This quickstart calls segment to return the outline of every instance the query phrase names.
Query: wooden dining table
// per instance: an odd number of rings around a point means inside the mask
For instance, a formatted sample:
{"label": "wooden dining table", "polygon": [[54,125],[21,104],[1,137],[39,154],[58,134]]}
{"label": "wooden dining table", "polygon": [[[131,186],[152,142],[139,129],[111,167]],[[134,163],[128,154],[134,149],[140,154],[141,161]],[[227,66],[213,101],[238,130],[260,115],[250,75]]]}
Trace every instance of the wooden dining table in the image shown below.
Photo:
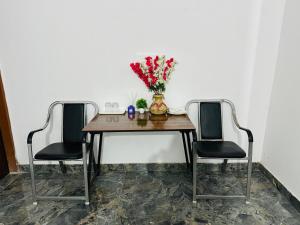
{"label": "wooden dining table", "polygon": [[147,112],[142,114],[138,113],[130,114],[126,113],[118,115],[97,114],[82,130],[85,134],[90,133],[91,135],[91,141],[94,145],[94,135],[100,135],[98,149],[97,163],[98,173],[100,172],[100,165],[102,150],[103,133],[108,132],[175,132],[180,132],[182,137],[183,147],[187,167],[191,168],[192,155],[191,138],[191,134],[194,141],[196,138],[196,129],[187,114],[179,115],[172,115],[168,114],[164,115],[153,115]]}

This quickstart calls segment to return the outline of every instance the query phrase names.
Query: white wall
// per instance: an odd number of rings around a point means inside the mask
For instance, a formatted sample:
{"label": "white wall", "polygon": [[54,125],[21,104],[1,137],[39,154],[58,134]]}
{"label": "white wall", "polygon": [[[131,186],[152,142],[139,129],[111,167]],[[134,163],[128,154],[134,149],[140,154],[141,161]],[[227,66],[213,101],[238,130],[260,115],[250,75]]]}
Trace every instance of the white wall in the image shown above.
{"label": "white wall", "polygon": [[[191,98],[215,98],[219,97],[231,99],[236,105],[240,123],[247,127],[249,103],[249,80],[253,70],[252,66],[255,54],[253,50],[256,44],[258,11],[261,4],[261,0],[250,0],[244,1],[236,0],[218,1],[190,0],[182,1],[178,0],[154,1],[139,0],[85,1],[65,1],[57,0],[47,1],[30,0],[26,1],[0,1],[0,61],[7,99],[18,161],[23,164],[28,162],[26,144],[26,138],[29,131],[42,125],[45,119],[47,107],[53,100],[93,100],[103,107],[104,101],[118,101],[124,105],[131,103],[131,95],[150,98],[150,94],[130,69],[129,63],[148,53],[162,53],[176,58],[179,63],[172,79],[167,88],[166,97],[169,106],[182,106]],[[175,133],[148,135],[106,135],[103,156],[103,163],[134,162],[184,162],[184,157],[180,136]],[[245,146],[245,136],[241,139],[236,134],[227,136],[231,139],[238,138],[238,142]],[[35,147],[43,146],[42,136],[36,135]],[[261,153],[254,150],[254,160],[258,161]],[[57,133],[50,137],[54,140],[58,138]]]}
{"label": "white wall", "polygon": [[254,151],[258,153],[257,157],[261,160],[261,155],[263,151],[263,147],[264,139],[267,117],[270,101],[273,82],[276,67],[280,37],[283,17],[284,16],[285,0],[263,0],[261,6],[259,16],[259,24],[257,32],[254,62],[251,68],[252,76],[249,76],[249,86],[248,125],[254,134]]}
{"label": "white wall", "polygon": [[300,92],[299,88],[300,80],[300,66],[299,62],[300,54],[300,17],[299,13],[300,7],[300,1],[295,0],[286,1],[286,6],[280,43],[279,53],[271,100],[264,143],[264,150],[262,160],[263,165],[267,167],[274,176],[293,194],[300,200],[300,181],[299,177],[300,165],[299,161],[300,157],[300,146],[299,148],[300,133],[299,129],[300,125],[300,107],[299,98]]}

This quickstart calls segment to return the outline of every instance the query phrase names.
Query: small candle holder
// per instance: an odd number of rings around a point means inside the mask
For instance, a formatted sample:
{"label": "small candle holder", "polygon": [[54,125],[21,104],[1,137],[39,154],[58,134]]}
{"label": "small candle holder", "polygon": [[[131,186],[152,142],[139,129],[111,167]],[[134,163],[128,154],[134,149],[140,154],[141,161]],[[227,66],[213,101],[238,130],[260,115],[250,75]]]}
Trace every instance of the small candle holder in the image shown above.
{"label": "small candle holder", "polygon": [[135,114],[135,107],[133,105],[129,105],[128,108],[128,114]]}

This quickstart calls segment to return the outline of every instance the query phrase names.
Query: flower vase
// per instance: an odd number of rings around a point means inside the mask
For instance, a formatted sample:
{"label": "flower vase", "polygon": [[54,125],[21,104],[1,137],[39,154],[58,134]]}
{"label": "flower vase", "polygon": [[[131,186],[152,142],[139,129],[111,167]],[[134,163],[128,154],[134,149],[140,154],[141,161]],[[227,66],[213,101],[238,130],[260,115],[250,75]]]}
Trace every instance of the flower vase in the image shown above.
{"label": "flower vase", "polygon": [[153,96],[153,101],[150,107],[150,110],[151,114],[158,115],[162,115],[167,113],[168,112],[168,108],[166,104],[165,104],[163,100],[164,100],[164,96],[161,94],[156,94],[154,95]]}

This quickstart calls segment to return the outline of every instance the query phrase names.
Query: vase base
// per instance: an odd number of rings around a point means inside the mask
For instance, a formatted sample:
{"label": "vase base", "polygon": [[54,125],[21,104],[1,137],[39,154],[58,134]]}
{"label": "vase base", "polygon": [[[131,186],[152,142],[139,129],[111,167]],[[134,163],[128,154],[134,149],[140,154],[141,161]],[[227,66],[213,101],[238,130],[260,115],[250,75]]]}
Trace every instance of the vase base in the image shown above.
{"label": "vase base", "polygon": [[161,115],[154,114],[150,114],[149,119],[152,121],[166,121],[168,118],[168,114],[159,114]]}
{"label": "vase base", "polygon": [[165,112],[149,112],[153,115],[157,115],[158,116],[163,115],[167,115],[167,111]]}

